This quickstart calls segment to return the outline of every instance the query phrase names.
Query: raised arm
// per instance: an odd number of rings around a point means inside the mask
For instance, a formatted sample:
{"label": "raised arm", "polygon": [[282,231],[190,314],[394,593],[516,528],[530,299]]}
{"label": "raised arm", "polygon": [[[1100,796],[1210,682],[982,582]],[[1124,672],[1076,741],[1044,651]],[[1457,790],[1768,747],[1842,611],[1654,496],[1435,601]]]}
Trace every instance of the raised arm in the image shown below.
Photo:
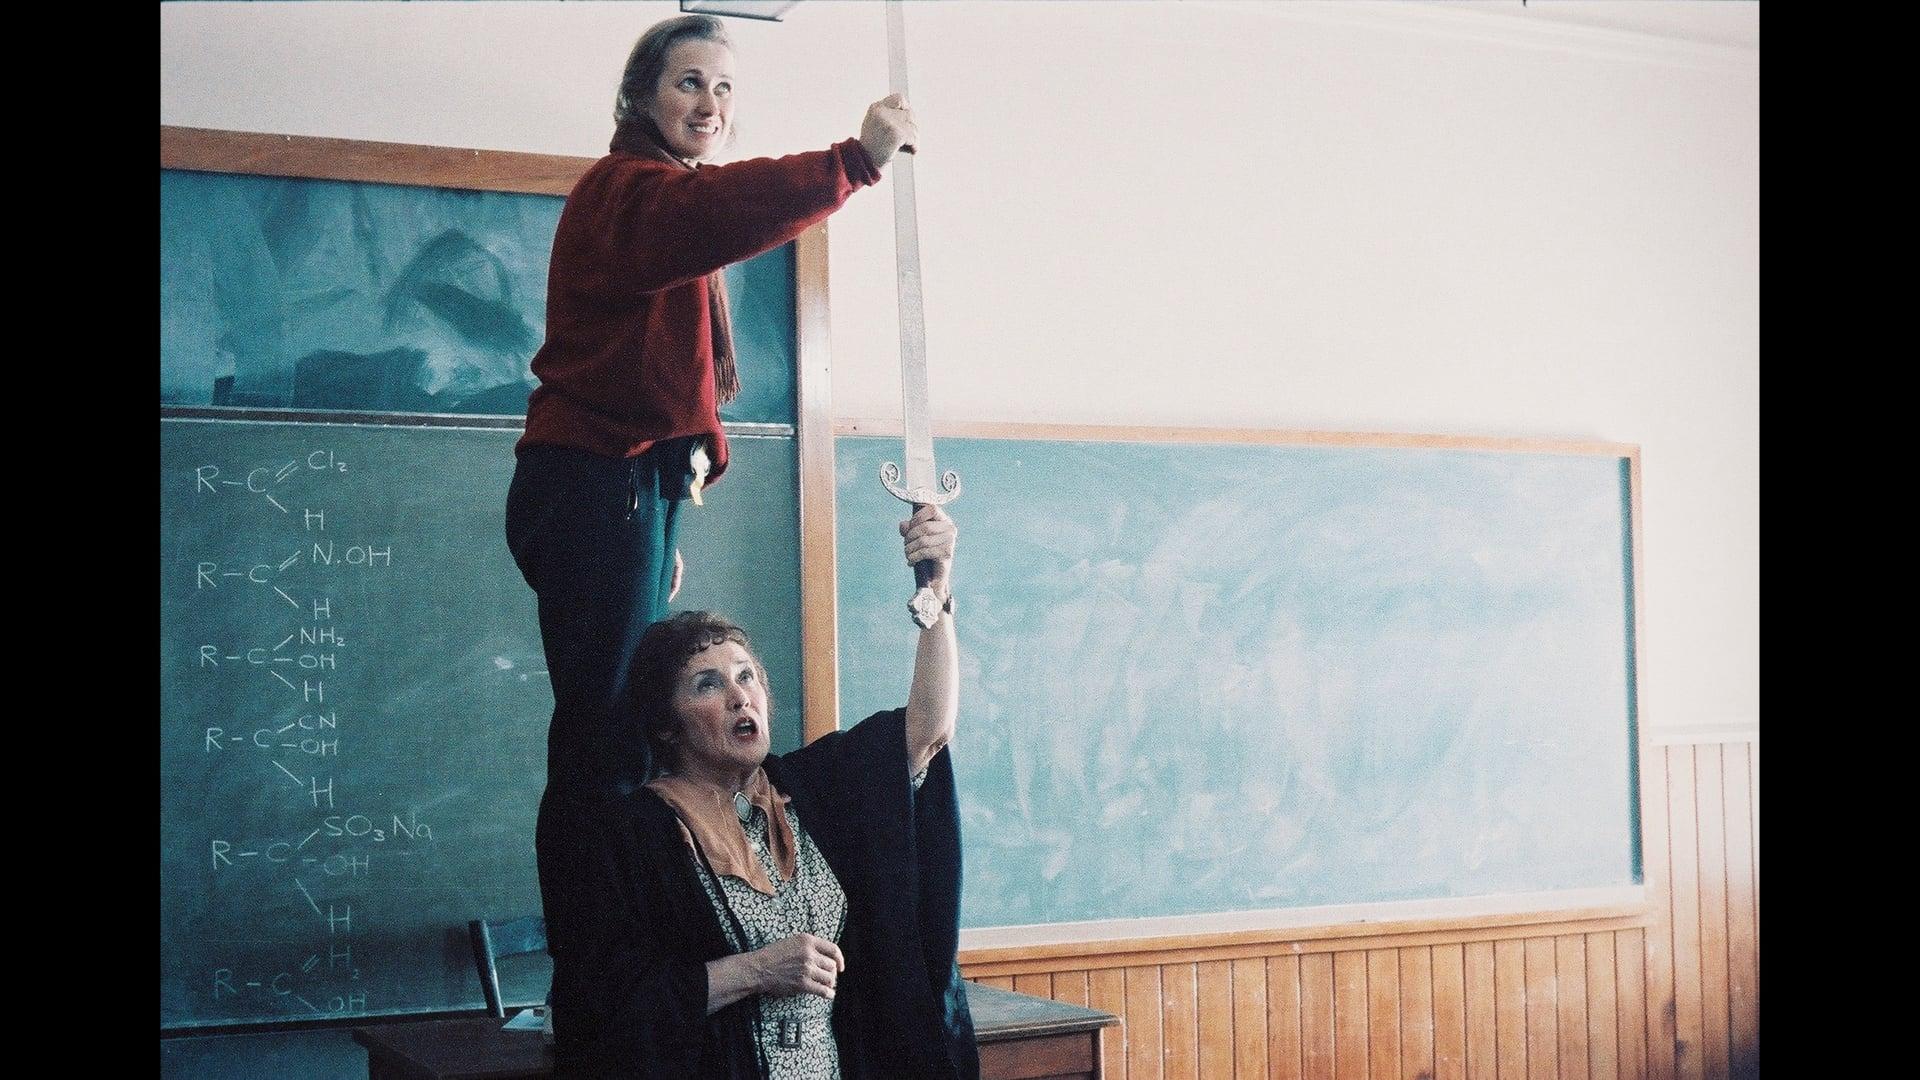
{"label": "raised arm", "polygon": [[896,95],[872,104],[863,120],[861,135],[819,151],[687,169],[645,159],[595,165],[576,188],[556,241],[557,254],[573,258],[572,245],[584,246],[580,256],[595,258],[619,289],[643,294],[693,280],[786,243],[842,206],[854,191],[880,181],[879,169],[900,150],[912,151],[917,129],[907,104]]}
{"label": "raised arm", "polygon": [[843,205],[854,191],[877,181],[880,175],[857,140],[849,139],[824,150],[773,158],[760,158],[692,170],[645,160],[612,158],[593,167],[575,189],[555,240],[555,255],[604,275],[599,283],[615,292],[646,293],[693,280],[786,243]]}
{"label": "raised arm", "polygon": [[[920,632],[916,648],[912,681],[905,709],[905,731],[910,772],[918,772],[953,738],[958,710],[958,657],[952,612],[946,613],[931,627]],[[937,506],[923,506],[899,526],[909,565],[931,559],[936,567],[930,586],[943,600],[951,596],[951,572],[957,532],[951,519]]]}

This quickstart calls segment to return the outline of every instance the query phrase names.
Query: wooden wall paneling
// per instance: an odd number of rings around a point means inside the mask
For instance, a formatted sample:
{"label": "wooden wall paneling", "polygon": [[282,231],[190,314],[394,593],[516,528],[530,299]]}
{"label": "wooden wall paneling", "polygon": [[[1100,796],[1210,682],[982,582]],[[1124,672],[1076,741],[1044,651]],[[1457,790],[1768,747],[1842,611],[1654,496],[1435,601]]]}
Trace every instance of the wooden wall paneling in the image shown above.
{"label": "wooden wall paneling", "polygon": [[[1694,747],[1678,745],[1667,748],[1671,874],[1672,968],[1672,997],[1674,1005],[1673,1065],[1675,1080],[1704,1080],[1703,1057],[1704,1027],[1700,962],[1699,860],[1694,767]],[[1650,1036],[1650,1049],[1656,1049]]]}
{"label": "wooden wall paneling", "polygon": [[1240,1080],[1264,1080],[1269,1074],[1267,1019],[1269,1009],[1265,958],[1249,958],[1231,961],[1233,1056],[1233,1075]]}
{"label": "wooden wall paneling", "polygon": [[1132,939],[1103,939],[962,948],[960,959],[968,978],[1103,967],[1122,967],[1270,956],[1284,950],[1300,953],[1354,951],[1593,932],[1645,927],[1652,912],[1651,899],[1566,911],[1496,914],[1382,922],[1344,922],[1336,925],[1207,932]]}
{"label": "wooden wall paneling", "polygon": [[1697,826],[1698,902],[1700,925],[1700,951],[1702,1039],[1700,1050],[1702,1075],[1709,1080],[1726,1080],[1730,1056],[1729,1028],[1727,863],[1723,779],[1723,756],[1726,743],[1696,745],[1694,749],[1695,771],[1694,801]]}
{"label": "wooden wall paneling", "polygon": [[1196,964],[1197,990],[1199,1076],[1206,1078],[1226,1078],[1233,1076],[1234,1060],[1234,1041],[1231,960],[1214,960]]}
{"label": "wooden wall paneling", "polygon": [[1758,958],[1758,935],[1752,821],[1751,765],[1753,756],[1750,744],[1729,744],[1725,746],[1723,812],[1726,823],[1728,936],[1728,976],[1729,1016],[1732,1057],[1729,1070],[1733,1077],[1757,1076],[1759,1035]]}
{"label": "wooden wall paneling", "polygon": [[1051,997],[1058,1001],[1083,1006],[1089,1006],[1089,987],[1088,972],[1081,970],[1054,972],[1052,978]]}
{"label": "wooden wall paneling", "polygon": [[1049,972],[1014,975],[1012,989],[1017,992],[1043,997],[1052,996],[1052,977]]}
{"label": "wooden wall paneling", "polygon": [[1466,1041],[1469,1080],[1497,1080],[1499,1072],[1498,1006],[1495,967],[1495,942],[1474,942],[1464,945],[1466,1001]]}
{"label": "wooden wall paneling", "polygon": [[[1460,1080],[1477,1077],[1618,1080],[1652,1074],[1649,1032],[1658,1029],[1648,1003],[1657,991],[1650,969],[1652,911],[1641,926],[1616,928],[1606,919],[1577,930],[1540,922],[1502,926],[1505,937],[1486,938],[1480,930],[1455,931],[1471,941],[1339,949],[1357,938],[1269,942],[1269,954],[1189,960],[1181,942],[1102,956],[1075,954],[1054,960],[1072,967],[979,977],[975,981],[1102,1008],[1123,1018],[1102,1056],[1108,1076],[1177,1080],[1258,1077],[1397,1077]],[[1736,993],[1747,983],[1735,973],[1757,948],[1744,881],[1748,881],[1746,748],[1734,744],[1719,769],[1675,761],[1671,814],[1704,843],[1673,845],[1695,865],[1713,869],[1712,850],[1723,847],[1727,948],[1724,970],[1727,1027],[1721,1056],[1713,1057],[1710,1042],[1692,1042],[1681,1064],[1706,1078],[1754,1074],[1758,1003]],[[1715,910],[1676,861],[1676,916],[1668,914],[1683,965],[1697,972],[1712,950],[1703,953],[1704,925],[1689,935],[1685,910]],[[1114,957],[1147,958],[1176,957],[1168,962],[1111,966]],[[1722,818],[1724,835],[1719,843],[1708,814]]]}
{"label": "wooden wall paneling", "polygon": [[1273,1080],[1303,1080],[1301,1049],[1301,958],[1297,955],[1280,955],[1267,959],[1269,1075]]}
{"label": "wooden wall paneling", "polygon": [[1760,847],[1760,827],[1759,818],[1761,769],[1759,742],[1749,744],[1750,825],[1752,842],[1755,895],[1754,915],[1757,929],[1759,914],[1759,896],[1757,886],[1759,871]]}
{"label": "wooden wall paneling", "polygon": [[1496,1046],[1499,1080],[1522,1080],[1526,1077],[1527,1039],[1525,944],[1523,940],[1503,940],[1494,943],[1494,990],[1497,1027]]}
{"label": "wooden wall paneling", "polygon": [[1399,949],[1375,949],[1366,951],[1369,1075],[1374,1080],[1399,1080],[1401,1060],[1400,1025]]}
{"label": "wooden wall paneling", "polygon": [[1559,935],[1554,939],[1559,1080],[1589,1080],[1588,1025],[1588,1008],[1585,935]]}
{"label": "wooden wall paneling", "polygon": [[1401,1077],[1433,1076],[1435,1067],[1434,1043],[1435,1021],[1431,947],[1419,946],[1398,950],[1400,1000],[1399,1005]]}
{"label": "wooden wall paneling", "polygon": [[1124,1023],[1126,998],[1124,968],[1104,968],[1088,972],[1088,1006],[1122,1018],[1122,1025],[1103,1029],[1100,1041],[1102,1073],[1103,1080],[1128,1080],[1126,1065],[1126,1050],[1127,1030]]}
{"label": "wooden wall paneling", "polygon": [[1432,945],[1432,977],[1434,1080],[1468,1080],[1468,1050],[1465,945]]}
{"label": "wooden wall paneling", "polygon": [[1555,944],[1553,938],[1527,938],[1523,945],[1526,980],[1527,1074],[1532,1080],[1555,1080],[1558,1074],[1557,987]]}
{"label": "wooden wall paneling", "polygon": [[1141,966],[1125,968],[1126,994],[1125,1022],[1127,1026],[1126,1055],[1128,1080],[1163,1080],[1162,1065],[1162,991],[1160,966]]}
{"label": "wooden wall paneling", "polygon": [[1759,1071],[1759,1012],[1760,898],[1758,880],[1760,869],[1760,784],[1761,774],[1759,741],[1755,740],[1749,747],[1749,795],[1753,893],[1753,953],[1751,1011],[1752,1037],[1750,1056],[1745,1054],[1740,1064],[1742,1074],[1757,1076]]}
{"label": "wooden wall paneling", "polygon": [[[1212,1077],[1392,1076],[1454,1080],[1477,1076],[1613,1080],[1647,1075],[1646,932],[1635,929],[1401,948],[1298,953],[1299,943],[1282,944],[1280,954],[1262,957],[987,977],[975,981],[1102,1007],[1122,1017],[1133,1040],[1117,1029],[1108,1074],[1203,1080]],[[1757,1018],[1749,1022],[1756,1035],[1729,1042],[1722,1063],[1700,1053],[1706,1076],[1754,1074]],[[1739,792],[1721,797],[1732,821],[1745,812]]]}
{"label": "wooden wall paneling", "polygon": [[[1650,983],[1647,971],[1649,930],[1632,930],[1615,933],[1615,952],[1618,1017],[1618,1037],[1620,1072],[1623,1078],[1655,1077],[1662,1075],[1650,1052],[1649,1037],[1658,1027],[1652,1017],[1654,997],[1649,993]],[[1668,1043],[1669,1053],[1665,1060],[1666,1075],[1671,1076],[1671,1043]]]}
{"label": "wooden wall paneling", "polygon": [[1163,965],[1160,969],[1162,1003],[1161,1007],[1162,1067],[1166,1080],[1194,1080],[1204,1074],[1199,1066],[1200,1026],[1197,1001],[1197,972],[1193,963]]}
{"label": "wooden wall paneling", "polygon": [[1334,1021],[1335,1029],[1334,1070],[1335,1080],[1369,1080],[1368,1049],[1369,1040],[1366,953],[1360,950],[1334,953]]}
{"label": "wooden wall paneling", "polygon": [[1615,935],[1611,933],[1586,934],[1586,955],[1585,960],[1587,1045],[1590,1080],[1620,1080],[1617,993],[1615,961]]}
{"label": "wooden wall paneling", "polygon": [[1300,962],[1301,996],[1301,1022],[1304,1072],[1308,1080],[1323,1080],[1334,1076],[1336,1071],[1335,996],[1334,953],[1316,953],[1302,956]]}
{"label": "wooden wall paneling", "polygon": [[[1644,932],[1634,937],[1645,949],[1633,966],[1645,979],[1633,992],[1641,1005],[1642,1031],[1629,1042],[1626,1031],[1622,1030],[1622,1062],[1625,1070],[1630,1046],[1641,1050],[1644,1073],[1650,1080],[1674,1080],[1675,1011],[1672,896],[1674,888],[1671,870],[1674,862],[1670,834],[1670,755],[1667,747],[1647,746],[1642,754],[1641,794],[1643,845],[1643,874],[1651,905],[1651,918]],[[1616,962],[1622,968],[1621,998],[1625,1023],[1628,985],[1623,977],[1627,961],[1624,935],[1617,940]]]}

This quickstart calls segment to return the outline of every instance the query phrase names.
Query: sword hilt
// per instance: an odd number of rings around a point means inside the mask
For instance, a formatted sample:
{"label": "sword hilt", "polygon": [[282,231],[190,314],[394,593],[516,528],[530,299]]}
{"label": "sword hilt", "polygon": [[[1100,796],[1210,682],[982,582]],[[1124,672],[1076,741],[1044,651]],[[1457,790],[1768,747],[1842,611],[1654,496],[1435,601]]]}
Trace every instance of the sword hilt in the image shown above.
{"label": "sword hilt", "polygon": [[925,485],[907,486],[900,482],[900,468],[896,463],[889,461],[883,463],[880,469],[880,478],[884,486],[893,496],[918,508],[927,505],[943,506],[957,498],[960,493],[961,483],[956,470],[947,470],[941,475],[939,492]]}
{"label": "sword hilt", "polygon": [[[940,482],[942,491],[936,492],[924,486],[909,488],[900,485],[900,469],[896,463],[884,462],[880,470],[881,482],[891,494],[912,506],[914,512],[927,505],[943,506],[960,495],[960,479],[956,470],[948,470],[942,474]],[[939,619],[944,609],[944,601],[930,588],[935,567],[930,559],[912,564],[917,589],[907,605],[915,623],[923,630],[931,628]]]}

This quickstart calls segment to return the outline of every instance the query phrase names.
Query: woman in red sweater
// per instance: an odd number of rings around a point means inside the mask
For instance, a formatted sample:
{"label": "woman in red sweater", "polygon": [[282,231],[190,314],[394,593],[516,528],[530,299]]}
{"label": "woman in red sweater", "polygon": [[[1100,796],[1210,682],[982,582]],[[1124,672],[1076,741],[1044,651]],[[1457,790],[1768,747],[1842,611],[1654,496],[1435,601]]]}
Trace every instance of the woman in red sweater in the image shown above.
{"label": "woman in red sweater", "polygon": [[589,168],[572,190],[558,224],[551,257],[546,341],[531,362],[536,377],[507,506],[506,533],[517,564],[537,595],[542,636],[556,703],[549,735],[549,799],[561,788],[587,796],[630,791],[652,776],[643,742],[617,733],[630,660],[646,627],[663,616],[681,575],[676,539],[679,502],[722,477],[729,453],[717,409],[738,393],[722,269],[792,240],[880,177],[879,169],[915,137],[911,113],[896,95],[869,106],[859,135],[820,151],[713,166],[706,163],[733,137],[734,58],[723,25],[711,16],[683,16],[650,27],[632,50],[615,100],[616,129],[608,155]]}

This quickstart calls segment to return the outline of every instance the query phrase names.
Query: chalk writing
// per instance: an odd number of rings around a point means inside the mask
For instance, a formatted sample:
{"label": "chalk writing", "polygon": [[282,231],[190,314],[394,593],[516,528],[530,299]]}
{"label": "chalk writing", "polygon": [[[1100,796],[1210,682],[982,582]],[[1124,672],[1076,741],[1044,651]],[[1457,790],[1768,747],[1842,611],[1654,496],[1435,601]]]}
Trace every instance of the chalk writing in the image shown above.
{"label": "chalk writing", "polygon": [[[366,884],[393,874],[434,841],[434,826],[414,808],[357,808],[355,794],[337,774],[366,743],[364,726],[356,727],[351,674],[379,658],[359,651],[352,619],[362,573],[386,582],[403,561],[391,539],[360,532],[340,478],[351,474],[349,459],[331,447],[310,445],[252,463],[202,462],[191,469],[193,497],[246,527],[216,536],[257,550],[197,551],[181,563],[202,603],[220,606],[221,617],[204,622],[219,631],[194,644],[184,663],[197,677],[237,688],[244,703],[237,714],[206,717],[189,732],[204,759],[232,772],[232,783],[256,785],[258,816],[190,842],[201,843],[215,896],[282,897],[270,917],[287,919],[274,935],[283,942],[309,939],[300,959],[277,970],[250,971],[244,962],[216,965],[203,988],[220,1011],[233,999],[247,999],[255,1011],[292,1016],[350,1014],[375,1006],[361,980],[352,939],[367,927]],[[231,927],[257,926],[262,913],[235,910]]]}

